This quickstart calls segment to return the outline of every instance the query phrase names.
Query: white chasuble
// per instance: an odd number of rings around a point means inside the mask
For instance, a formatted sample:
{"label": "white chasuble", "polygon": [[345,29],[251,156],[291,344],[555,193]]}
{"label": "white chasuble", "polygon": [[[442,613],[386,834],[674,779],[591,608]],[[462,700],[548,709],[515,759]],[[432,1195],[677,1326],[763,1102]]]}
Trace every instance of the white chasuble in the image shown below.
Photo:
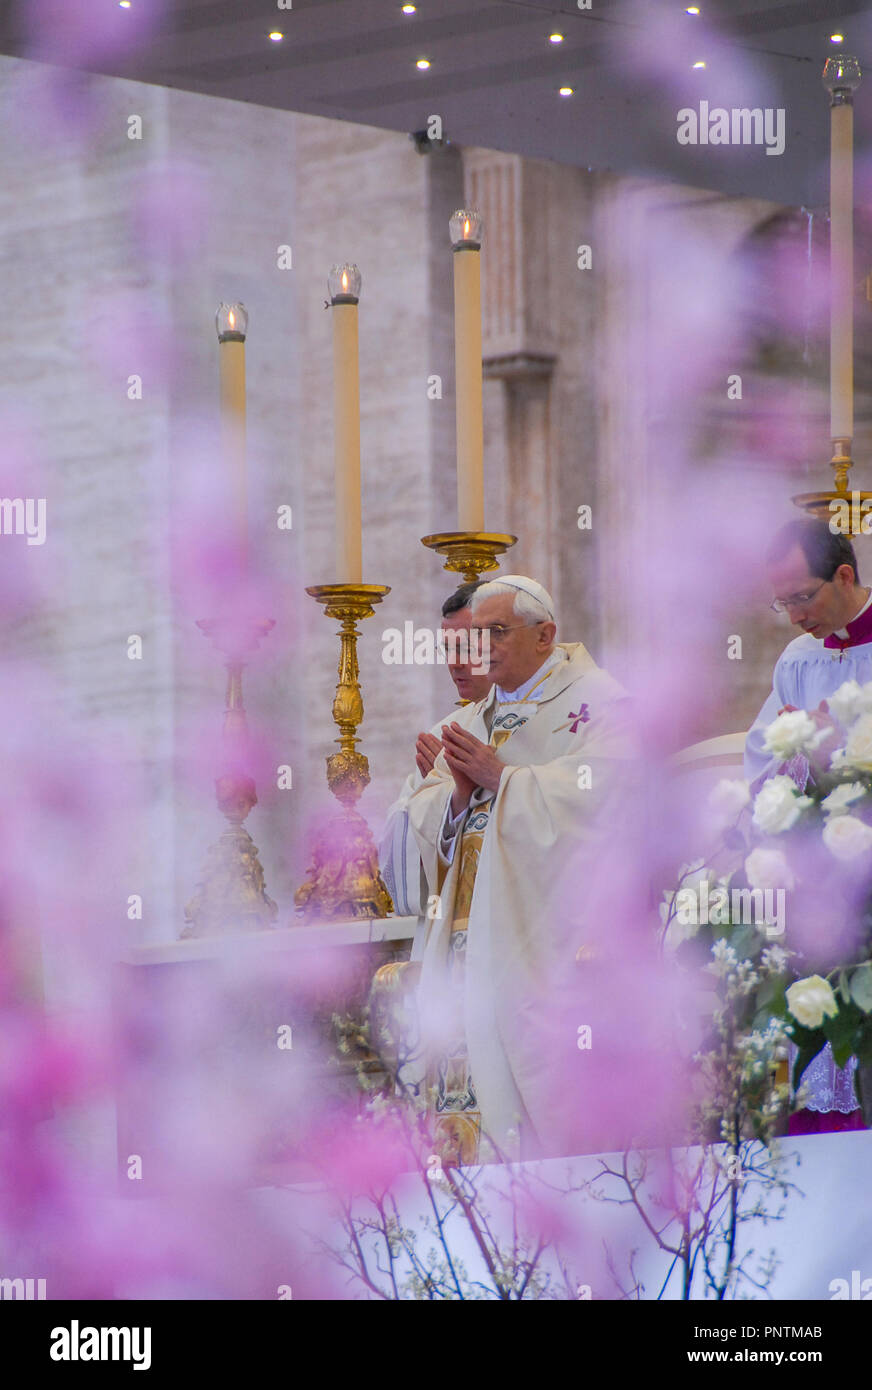
{"label": "white chasuble", "polygon": [[[462,1152],[467,1152],[481,1116],[481,1132],[510,1157],[561,1151],[562,1137],[549,1105],[552,1077],[540,1040],[549,980],[574,969],[574,950],[551,911],[551,897],[579,843],[598,834],[610,795],[634,754],[626,691],[594,662],[582,644],[558,644],[559,661],[527,700],[499,705],[493,688],[486,699],[457,711],[454,721],[485,743],[492,741],[506,765],[496,794],[478,793],[467,817],[459,849],[447,864],[439,843],[455,783],[441,752],[430,774],[410,796],[407,807],[429,894],[438,894],[437,915],[426,922],[418,1000],[422,1031],[436,1082],[436,1103]],[[469,1125],[448,1116],[468,1116]]]}
{"label": "white chasuble", "polygon": [[[463,827],[449,938],[447,947],[445,1013],[442,1030],[445,1041],[429,1062],[427,1081],[434,1095],[434,1145],[446,1161],[456,1164],[473,1164],[480,1158],[481,1114],[476,1097],[465,1034],[465,965],[470,913],[480,857],[493,799],[491,794],[470,808]],[[535,707],[525,710],[526,700],[499,702],[490,705],[490,746],[497,750],[526,722]],[[440,903],[443,897],[448,865],[443,861],[439,867]]]}
{"label": "white chasuble", "polygon": [[[409,824],[408,809],[409,798],[424,780],[416,766],[406,779],[397,800],[388,809],[384,830],[379,845],[379,862],[381,872],[394,904],[395,913],[400,916],[419,916],[425,912],[427,904],[427,886],[423,877],[421,859],[417,843]],[[456,710],[428,731],[441,741],[441,727],[457,717]]]}

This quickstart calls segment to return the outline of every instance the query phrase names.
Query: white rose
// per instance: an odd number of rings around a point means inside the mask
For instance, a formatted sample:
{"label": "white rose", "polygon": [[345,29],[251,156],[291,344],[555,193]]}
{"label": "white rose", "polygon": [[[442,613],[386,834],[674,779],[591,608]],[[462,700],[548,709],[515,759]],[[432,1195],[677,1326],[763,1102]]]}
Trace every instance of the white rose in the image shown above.
{"label": "white rose", "polygon": [[731,825],[749,801],[750,796],[748,783],[743,780],[721,779],[709,794],[708,803],[710,809],[718,820]]}
{"label": "white rose", "polygon": [[831,853],[840,861],[850,861],[872,849],[872,828],[858,818],[847,813],[830,818],[824,828],[822,834],[823,842]]}
{"label": "white rose", "polygon": [[872,772],[872,714],[864,714],[856,722],[850,732],[845,746],[843,763]]}
{"label": "white rose", "polygon": [[757,848],[746,858],[744,868],[749,883],[752,888],[794,888],[795,879],[789,864],[781,851],[774,849]]}
{"label": "white rose", "polygon": [[838,1007],[832,988],[827,981],[817,974],[795,982],[786,990],[786,1000],[789,1010],[801,1025],[808,1028],[819,1028],[825,1016],[834,1018],[838,1012]]}
{"label": "white rose", "polygon": [[828,734],[828,729],[820,729],[805,710],[796,710],[782,714],[766,728],[764,735],[764,747],[785,762],[800,751],[814,750]]}
{"label": "white rose", "polygon": [[855,782],[838,785],[821,803],[822,809],[830,816],[842,815],[848,805],[866,794],[866,788],[861,784]]}
{"label": "white rose", "polygon": [[791,828],[795,823],[804,809],[812,804],[812,798],[799,795],[793,779],[785,775],[779,775],[767,780],[758,793],[754,803],[753,823],[766,834],[775,834]]}
{"label": "white rose", "polygon": [[872,713],[872,683],[868,683],[862,687],[853,679],[843,683],[835,693],[827,698],[827,704],[830,712],[843,726],[848,727],[864,714]]}

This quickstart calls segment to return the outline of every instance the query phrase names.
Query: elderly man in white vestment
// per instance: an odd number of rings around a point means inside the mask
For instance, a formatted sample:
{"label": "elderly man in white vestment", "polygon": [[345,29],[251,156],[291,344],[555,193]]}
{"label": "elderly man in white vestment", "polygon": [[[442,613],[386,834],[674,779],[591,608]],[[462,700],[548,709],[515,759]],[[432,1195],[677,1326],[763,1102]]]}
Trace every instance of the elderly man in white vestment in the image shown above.
{"label": "elderly man in white vestment", "polygon": [[[764,748],[765,729],[785,710],[804,709],[822,726],[832,726],[833,733],[816,756],[824,763],[841,740],[827,707],[827,699],[845,682],[854,679],[861,685],[872,680],[872,589],[860,585],[854,548],[846,537],[831,530],[827,522],[804,519],[788,523],[775,534],[767,558],[769,577],[776,596],[772,607],[788,613],[792,623],[803,631],[785,649],[776,663],[771,693],[748,734],[745,749],[745,774],[752,784],[783,771],[789,773],[804,791],[810,768],[801,754],[785,766]],[[803,1081],[809,1096],[808,1107],[790,1118],[790,1133],[865,1128],[852,1082],[857,1059],[851,1059],[846,1068],[836,1068],[829,1043],[804,1072]]]}
{"label": "elderly man in white vestment", "polygon": [[442,747],[430,772],[408,800],[409,823],[417,841],[429,894],[438,896],[438,910],[427,923],[418,1000],[435,1111],[434,1144],[448,1161],[468,1163],[488,1154],[479,1141],[486,1138],[504,1154],[525,1157],[566,1150],[560,1120],[550,1111],[554,1095],[553,1061],[542,1046],[549,982],[572,973],[576,955],[550,908],[550,890],[558,884],[574,849],[601,826],[619,770],[631,755],[627,692],[597,665],[581,643],[557,644],[554,605],[545,588],[526,576],[510,575],[481,584],[469,600],[475,626],[489,635],[492,688],[486,698],[459,711],[441,730]]}
{"label": "elderly man in white vestment", "polygon": [[[441,729],[446,720],[441,720],[429,730],[418,733],[415,749],[415,768],[407,777],[399,796],[389,809],[379,849],[380,868],[398,914],[402,916],[422,916],[427,906],[426,884],[423,880],[420,854],[408,820],[408,799],[430,771],[441,748]],[[454,648],[446,650],[446,663],[462,704],[473,703],[487,696],[493,682],[492,675],[476,662],[477,648],[471,651],[468,636],[473,619],[468,603],[481,581],[463,583],[442,605],[442,628],[445,633],[467,634],[465,647],[459,637]],[[412,960],[418,960],[422,943],[422,934],[419,926],[412,951]]]}

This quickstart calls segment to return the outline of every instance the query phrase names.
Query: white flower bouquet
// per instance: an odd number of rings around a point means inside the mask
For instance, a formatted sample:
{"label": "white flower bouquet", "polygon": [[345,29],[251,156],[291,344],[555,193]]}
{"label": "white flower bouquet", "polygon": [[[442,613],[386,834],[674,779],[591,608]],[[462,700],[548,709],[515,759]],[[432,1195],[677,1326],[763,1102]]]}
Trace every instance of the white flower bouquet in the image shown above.
{"label": "white flower bouquet", "polygon": [[[745,1082],[752,1083],[746,1060],[753,1057],[757,1077],[782,1054],[787,1037],[799,1048],[792,1077],[797,1088],[808,1063],[830,1042],[837,1066],[858,1057],[857,1080],[867,1124],[872,1118],[872,982],[872,683],[846,682],[818,712],[788,711],[765,730],[766,747],[785,762],[802,753],[809,771],[803,787],[787,774],[768,778],[753,796],[745,781],[721,781],[710,797],[710,811],[719,818],[724,838],[708,866],[702,860],[681,867],[678,886],[665,895],[660,910],[664,926],[663,941],[681,967],[715,975],[718,1001],[712,1012],[712,1036],[722,1035],[726,1016],[735,1055],[744,1057]],[[833,921],[833,949],[845,957],[833,960],[820,936],[788,928],[809,918],[803,907],[811,900],[819,920]]]}

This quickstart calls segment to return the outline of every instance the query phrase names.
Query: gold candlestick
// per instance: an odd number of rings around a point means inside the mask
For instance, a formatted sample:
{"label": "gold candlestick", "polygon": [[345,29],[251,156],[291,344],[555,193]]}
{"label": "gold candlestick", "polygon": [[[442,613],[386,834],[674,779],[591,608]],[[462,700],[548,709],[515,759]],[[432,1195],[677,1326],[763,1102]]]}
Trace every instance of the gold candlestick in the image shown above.
{"label": "gold candlestick", "polygon": [[340,734],[338,751],[327,759],[327,786],[344,808],[316,837],[307,879],[295,894],[296,915],[325,920],[348,920],[386,917],[394,907],[379,870],[378,858],[371,831],[355,805],[370,780],[367,757],[356,750],[356,731],[362,722],[364,712],[357,656],[357,622],[374,614],[374,608],[390,590],[387,586],[350,583],[308,587],[306,592],[323,604],[326,615],[341,621],[338,679],[332,713]]}
{"label": "gold candlestick", "polygon": [[272,619],[261,619],[242,624],[202,619],[196,624],[226,658],[227,679],[225,712],[222,733],[222,768],[215,782],[218,807],[230,824],[210,850],[195,895],[186,906],[182,939],[230,934],[242,930],[263,930],[273,926],[278,908],[266,893],[264,875],[257,848],[242,822],[257,801],[255,782],[246,770],[249,760],[249,735],[242,691],[242,674],[246,656],[275,625]]}
{"label": "gold candlestick", "polygon": [[518,541],[516,536],[502,533],[462,532],[437,533],[422,538],[422,544],[446,557],[445,570],[464,574],[464,579],[470,582],[478,579],[482,573],[499,568],[497,555],[501,555]]}
{"label": "gold candlestick", "polygon": [[853,421],[853,94],[862,77],[857,59],[841,54],[826,60],[822,82],[829,93],[831,116],[830,214],[830,346],[831,466],[834,472],[835,491],[804,494],[793,497],[794,504],[848,536],[860,536],[862,523],[869,508],[862,505],[872,499],[872,492],[848,491],[848,470],[853,466],[852,451]]}

